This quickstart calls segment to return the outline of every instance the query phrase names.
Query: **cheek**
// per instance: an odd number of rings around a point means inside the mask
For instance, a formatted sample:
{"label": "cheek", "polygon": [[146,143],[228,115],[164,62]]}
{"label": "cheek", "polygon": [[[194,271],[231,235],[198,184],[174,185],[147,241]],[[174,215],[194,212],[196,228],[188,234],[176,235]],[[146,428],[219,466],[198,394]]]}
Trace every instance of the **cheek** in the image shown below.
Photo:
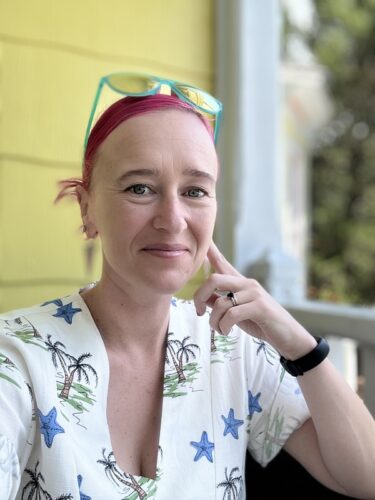
{"label": "cheek", "polygon": [[128,231],[137,226],[142,218],[142,215],[139,210],[132,209],[132,207],[127,206],[118,199],[109,197],[105,198],[103,196],[103,199],[99,200],[95,208],[95,220],[100,234],[116,234],[121,235],[125,229]]}
{"label": "cheek", "polygon": [[201,253],[201,251],[205,255],[211,242],[216,218],[216,205],[205,213],[200,213],[195,225],[197,238],[199,245],[198,252]]}

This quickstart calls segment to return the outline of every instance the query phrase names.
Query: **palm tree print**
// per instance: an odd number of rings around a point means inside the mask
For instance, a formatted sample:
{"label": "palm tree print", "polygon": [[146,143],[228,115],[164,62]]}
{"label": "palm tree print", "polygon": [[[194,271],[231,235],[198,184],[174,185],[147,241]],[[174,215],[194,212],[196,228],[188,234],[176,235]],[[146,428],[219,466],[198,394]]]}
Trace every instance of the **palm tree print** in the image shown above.
{"label": "palm tree print", "polygon": [[189,362],[190,356],[195,360],[196,356],[194,352],[194,348],[195,349],[199,351],[200,349],[198,345],[193,343],[187,344],[186,343],[190,336],[186,336],[180,343],[180,347],[177,352],[176,356],[179,362],[179,367],[182,372],[183,370],[183,359],[187,363]]}
{"label": "palm tree print", "polygon": [[[4,320],[3,322],[5,323],[4,328],[5,332],[9,335],[14,336],[26,343],[32,344],[36,345],[40,347],[44,347],[42,337],[38,331],[34,326],[27,318],[23,317],[18,317],[12,320]],[[38,343],[42,341],[42,345]]]}
{"label": "palm tree print", "polygon": [[215,330],[211,329],[211,363],[225,362],[224,358],[231,361],[238,358],[234,355],[236,345],[239,339],[239,337],[232,334],[226,335],[221,335],[216,333]]}
{"label": "palm tree print", "polygon": [[0,379],[3,379],[13,384],[20,389],[21,389],[21,387],[18,382],[8,375],[6,372],[11,373],[15,370],[19,371],[18,370],[15,364],[4,354],[0,353]]}
{"label": "palm tree print", "polygon": [[234,500],[238,499],[241,493],[242,489],[243,480],[241,475],[235,477],[235,473],[239,471],[239,467],[232,468],[232,469],[228,477],[227,466],[225,469],[225,481],[220,482],[217,486],[217,488],[224,488],[223,500]]}
{"label": "palm tree print", "polygon": [[0,354],[0,364],[8,365],[9,367],[16,368],[15,364],[5,355],[1,353]]}
{"label": "palm tree print", "polygon": [[52,343],[51,339],[51,335],[47,335],[47,340],[45,343],[49,352],[51,353],[52,357],[52,362],[57,370],[58,366],[57,359],[59,361],[64,373],[64,378],[66,382],[69,378],[69,373],[67,368],[67,364],[66,360],[70,361],[74,358],[61,349],[61,347],[65,349],[65,345],[61,342],[57,341]]}
{"label": "palm tree print", "polygon": [[277,354],[275,350],[267,343],[263,341],[260,339],[253,338],[253,342],[257,344],[259,346],[258,347],[256,352],[258,356],[260,352],[263,352],[267,362],[272,365],[275,364],[271,361],[277,358]]}
{"label": "palm tree print", "polygon": [[215,335],[216,333],[214,329],[212,328],[210,329],[211,337],[211,353],[215,352],[217,349],[217,347],[215,343]]}
{"label": "palm tree print", "polygon": [[186,381],[186,378],[182,368],[181,367],[175,352],[175,346],[179,349],[183,346],[180,341],[176,339],[172,339],[171,336],[175,334],[169,331],[167,339],[167,345],[166,360],[168,364],[172,361],[178,376],[178,383]]}
{"label": "palm tree print", "polygon": [[[58,373],[58,378],[63,377],[63,381],[57,380],[59,398],[68,401],[77,411],[81,411],[85,410],[84,403],[92,404],[94,400],[92,396],[92,390],[88,387],[76,382],[75,379],[80,382],[82,377],[87,384],[90,382],[89,375],[93,374],[97,385],[98,383],[98,377],[94,368],[90,364],[83,362],[92,355],[87,353],[81,355],[77,358],[66,352],[66,346],[60,341],[53,342],[51,335],[48,335],[45,344],[47,350],[51,353],[52,361],[56,369],[61,367],[63,374]],[[75,395],[71,396],[72,387]]]}
{"label": "palm tree print", "polygon": [[[30,321],[26,318],[24,318],[25,322],[26,320],[27,322],[31,328],[33,333],[33,337],[41,339],[42,337],[38,331]],[[18,319],[20,319],[19,317]],[[21,322],[20,324],[22,324]]]}
{"label": "palm tree print", "polygon": [[[232,354],[238,341],[238,336],[234,336],[231,329],[228,335],[223,335],[216,332],[214,328],[210,328],[211,340],[211,346],[210,350],[211,354],[211,363],[224,362],[224,358],[231,360],[237,358],[232,358]],[[211,312],[206,313],[210,316]]]}
{"label": "palm tree print", "polygon": [[70,390],[74,379],[75,374],[77,374],[78,381],[80,382],[82,377],[83,377],[86,383],[89,384],[89,379],[88,372],[91,372],[94,376],[96,380],[96,386],[98,383],[98,378],[97,373],[93,367],[89,364],[82,362],[93,355],[87,353],[80,355],[77,359],[71,356],[72,363],[68,366],[69,375],[68,379],[64,381],[64,385],[62,390],[59,396],[64,399],[68,399]]}
{"label": "palm tree print", "polygon": [[[41,483],[45,483],[45,479],[41,472],[38,471],[39,461],[37,461],[34,470],[29,469],[25,469],[25,472],[29,475],[30,479],[25,486],[22,491],[21,500],[53,500],[53,498],[43,487]],[[59,496],[56,500],[73,500],[73,496],[70,494],[64,494]]]}
{"label": "palm tree print", "polygon": [[116,461],[114,457],[113,451],[109,452],[107,456],[105,448],[102,451],[103,459],[96,460],[98,461],[96,462],[104,466],[106,476],[118,486],[122,484],[136,492],[139,498],[142,499],[146,498],[147,494],[138,482],[137,482],[132,474],[123,473],[118,469]]}
{"label": "palm tree print", "polygon": [[36,464],[34,470],[26,468],[25,471],[30,477],[30,479],[23,489],[22,492],[22,500],[24,499],[26,494],[28,493],[27,499],[30,500],[34,498],[39,499],[43,498],[52,499],[51,495],[43,489],[40,483],[42,482],[45,483],[44,477],[41,472],[38,472],[39,462],[38,460]]}
{"label": "palm tree print", "polygon": [[264,443],[265,451],[267,458],[269,458],[274,454],[274,450],[282,447],[283,441],[281,438],[284,425],[284,414],[282,408],[277,407],[271,419],[271,414],[268,420],[266,430],[265,429],[266,434]]}
{"label": "palm tree print", "polygon": [[200,350],[198,344],[189,343],[190,336],[185,337],[182,341],[178,339],[173,338],[174,334],[172,331],[168,333],[166,348],[166,363],[172,367],[165,372],[164,379],[164,397],[177,397],[187,395],[186,391],[196,379],[201,368],[196,361],[189,362],[191,358],[196,359],[196,352]]}

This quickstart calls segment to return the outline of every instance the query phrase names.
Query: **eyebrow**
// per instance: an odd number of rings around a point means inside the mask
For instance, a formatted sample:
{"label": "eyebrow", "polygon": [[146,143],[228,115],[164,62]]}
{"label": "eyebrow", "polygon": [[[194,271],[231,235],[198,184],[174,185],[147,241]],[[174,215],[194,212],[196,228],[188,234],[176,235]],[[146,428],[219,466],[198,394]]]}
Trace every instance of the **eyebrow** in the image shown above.
{"label": "eyebrow", "polygon": [[[160,174],[158,170],[154,169],[140,168],[142,169],[134,169],[126,172],[120,176],[117,180],[119,183],[131,177],[137,176],[146,177],[158,177]],[[212,175],[207,172],[201,170],[190,168],[188,168],[183,171],[183,175],[187,176],[199,178],[203,178],[207,179],[215,184],[215,179]]]}

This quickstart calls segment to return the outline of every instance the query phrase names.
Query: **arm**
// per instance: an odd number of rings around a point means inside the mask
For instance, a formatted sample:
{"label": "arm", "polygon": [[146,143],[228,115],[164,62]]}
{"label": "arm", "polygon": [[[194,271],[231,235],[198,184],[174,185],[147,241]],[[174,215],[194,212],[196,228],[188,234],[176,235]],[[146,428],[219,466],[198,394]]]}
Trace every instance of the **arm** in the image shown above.
{"label": "arm", "polygon": [[[327,486],[342,493],[363,498],[375,498],[375,422],[362,402],[346,383],[330,362],[326,359],[320,365],[297,378],[313,418],[289,437],[286,448],[314,477]],[[210,319],[211,327],[220,332],[227,334],[235,323],[243,330],[269,343],[284,357],[292,360],[302,357],[316,346],[316,340],[254,280],[245,278],[229,264],[213,244],[208,253],[209,260],[217,272],[209,277],[196,293],[194,299],[198,314],[203,314],[206,305],[212,307]],[[235,292],[238,305],[234,306],[228,298],[215,292],[229,290]]]}
{"label": "arm", "polygon": [[[290,436],[283,449],[302,465],[309,473],[314,478],[326,487],[343,495],[350,495],[332,476],[325,465],[320,452],[317,434],[312,420],[311,418]],[[308,449],[309,453],[305,453]]]}
{"label": "arm", "polygon": [[0,352],[0,500],[10,500],[15,498],[19,488],[21,476],[21,463],[25,463],[31,447],[26,443],[32,428],[32,403],[30,393],[22,375],[18,370],[13,362],[4,354]]}
{"label": "arm", "polygon": [[298,381],[310,410],[312,417],[306,424],[293,433],[286,444],[285,449],[295,458],[317,479],[328,487],[341,493],[360,498],[375,498],[375,425],[372,417],[365,407],[363,403],[347,384],[329,361],[325,360],[320,365],[299,377]]}

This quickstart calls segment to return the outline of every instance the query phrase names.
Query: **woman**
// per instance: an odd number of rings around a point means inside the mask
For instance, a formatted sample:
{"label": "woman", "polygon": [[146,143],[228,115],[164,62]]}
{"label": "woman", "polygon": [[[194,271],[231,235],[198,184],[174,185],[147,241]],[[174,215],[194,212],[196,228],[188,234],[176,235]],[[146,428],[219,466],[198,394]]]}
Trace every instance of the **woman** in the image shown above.
{"label": "woman", "polygon": [[[361,498],[375,498],[375,424],[370,414],[326,358],[328,348],[324,340],[318,342],[255,282],[242,276],[227,262],[212,241],[216,210],[215,187],[218,174],[218,163],[214,145],[220,113],[204,92],[172,81],[161,81],[172,90],[172,95],[161,95],[159,78],[147,77],[148,87],[116,102],[102,115],[89,135],[85,152],[83,180],[68,180],[61,195],[72,189],[78,198],[86,238],[100,237],[103,256],[102,274],[98,283],[72,295],[1,316],[0,364],[0,475],[0,499],[49,498],[99,499],[194,499],[245,498],[243,475],[246,446],[261,465],[266,465],[283,447],[322,483],[339,492]],[[197,270],[207,256],[215,271],[196,292],[193,303],[172,298]],[[211,105],[214,130],[206,118]],[[134,76],[122,75],[123,80],[132,82]]]}

